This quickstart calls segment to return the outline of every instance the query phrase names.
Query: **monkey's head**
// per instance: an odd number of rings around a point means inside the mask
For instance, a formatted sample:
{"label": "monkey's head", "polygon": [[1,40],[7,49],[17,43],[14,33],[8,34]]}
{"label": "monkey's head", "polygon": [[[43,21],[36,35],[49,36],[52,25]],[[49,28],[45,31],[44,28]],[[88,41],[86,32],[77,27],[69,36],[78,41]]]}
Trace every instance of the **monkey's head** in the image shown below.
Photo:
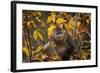
{"label": "monkey's head", "polygon": [[53,39],[57,41],[61,41],[64,40],[66,33],[67,32],[63,29],[58,27],[54,30],[53,35]]}

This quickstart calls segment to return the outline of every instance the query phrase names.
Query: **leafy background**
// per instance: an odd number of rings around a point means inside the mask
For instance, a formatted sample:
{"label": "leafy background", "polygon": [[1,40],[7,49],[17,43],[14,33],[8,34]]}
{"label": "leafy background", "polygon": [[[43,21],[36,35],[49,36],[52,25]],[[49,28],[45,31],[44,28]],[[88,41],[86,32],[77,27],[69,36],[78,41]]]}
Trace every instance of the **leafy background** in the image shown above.
{"label": "leafy background", "polygon": [[[78,50],[77,49],[71,59],[72,60],[86,60],[91,58],[91,46],[90,48],[91,44],[91,14],[89,13],[82,13],[76,12],[78,13],[70,12],[63,12],[47,11],[39,11],[27,10],[23,10],[22,20],[23,20],[22,26],[24,27],[22,27],[23,33],[22,37],[23,39],[23,44],[22,42],[23,47],[22,50],[23,58],[23,62],[36,62],[45,61],[44,58],[49,57],[47,56],[49,55],[45,55],[45,51],[43,55],[43,53],[41,53],[43,50],[44,45],[47,43],[52,33],[58,25],[59,26],[64,25],[66,32],[68,32],[74,40],[76,43],[76,45],[79,45]],[[56,60],[57,56],[53,56],[49,58],[47,58],[46,62],[47,61],[52,61]]]}

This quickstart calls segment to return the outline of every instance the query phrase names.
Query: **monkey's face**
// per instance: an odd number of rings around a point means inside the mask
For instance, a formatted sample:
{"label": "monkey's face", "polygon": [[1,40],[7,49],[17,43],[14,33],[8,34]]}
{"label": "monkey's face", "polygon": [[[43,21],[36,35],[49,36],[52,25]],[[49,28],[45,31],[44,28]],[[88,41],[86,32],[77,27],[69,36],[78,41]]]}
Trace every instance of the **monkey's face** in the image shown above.
{"label": "monkey's face", "polygon": [[65,36],[65,30],[61,29],[56,29],[53,34],[54,38],[54,40],[59,41],[63,40]]}

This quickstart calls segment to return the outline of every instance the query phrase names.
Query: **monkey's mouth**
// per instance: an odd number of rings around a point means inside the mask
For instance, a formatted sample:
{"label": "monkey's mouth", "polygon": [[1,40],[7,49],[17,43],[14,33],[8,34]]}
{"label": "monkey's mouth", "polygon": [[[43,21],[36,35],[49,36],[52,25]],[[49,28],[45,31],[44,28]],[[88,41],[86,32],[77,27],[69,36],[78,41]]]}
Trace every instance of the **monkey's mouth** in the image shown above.
{"label": "monkey's mouth", "polygon": [[62,39],[62,37],[60,36],[56,37],[59,39]]}

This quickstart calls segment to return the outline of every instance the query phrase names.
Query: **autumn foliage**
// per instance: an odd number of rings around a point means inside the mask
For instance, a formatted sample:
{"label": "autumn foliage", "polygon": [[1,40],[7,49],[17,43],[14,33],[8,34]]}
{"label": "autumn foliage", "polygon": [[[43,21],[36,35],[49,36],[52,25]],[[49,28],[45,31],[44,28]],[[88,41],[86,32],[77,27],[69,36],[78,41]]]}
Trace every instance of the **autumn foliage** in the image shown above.
{"label": "autumn foliage", "polygon": [[46,44],[50,38],[53,32],[56,28],[58,26],[62,26],[62,25],[64,26],[64,30],[70,34],[76,43],[76,45],[80,45],[76,48],[78,48],[78,51],[77,49],[73,55],[72,54],[71,60],[86,60],[91,58],[91,14],[89,13],[80,13],[76,12],[78,13],[70,12],[63,12],[47,11],[37,11],[27,10],[23,10],[22,13],[22,21],[23,19],[22,25],[22,29],[23,33],[22,33],[23,35],[22,36],[23,40],[21,41],[23,41],[22,46],[23,62],[32,62],[49,61],[54,61],[59,60],[60,62],[61,58],[55,54],[50,57],[46,54],[47,53],[43,51],[44,47],[44,44]]}

